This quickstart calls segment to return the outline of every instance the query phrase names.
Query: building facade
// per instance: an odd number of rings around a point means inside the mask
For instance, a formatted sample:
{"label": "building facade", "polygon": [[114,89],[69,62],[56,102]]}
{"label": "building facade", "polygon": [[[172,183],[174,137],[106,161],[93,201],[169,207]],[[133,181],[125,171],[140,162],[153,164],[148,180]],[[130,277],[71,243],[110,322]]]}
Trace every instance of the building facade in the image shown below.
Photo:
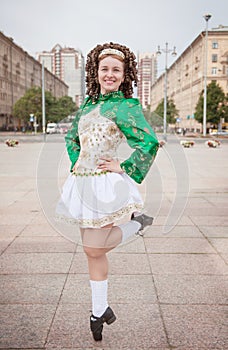
{"label": "building facade", "polygon": [[151,101],[151,88],[157,77],[157,59],[156,54],[150,53],[140,53],[138,59],[138,77],[139,79],[137,93],[143,108],[145,109],[150,105]]}
{"label": "building facade", "polygon": [[[191,131],[202,131],[202,125],[197,122],[194,117],[195,110],[200,94],[204,88],[205,54],[205,31],[198,35],[195,39],[169,68],[167,74],[167,97],[173,100],[179,112],[179,117],[175,126],[179,128],[185,128]],[[207,60],[207,84],[214,80],[218,83],[226,95],[228,92],[228,27],[220,26],[208,31]],[[164,82],[165,76],[163,73],[153,85],[151,91],[151,111],[154,111],[164,97]]]}
{"label": "building facade", "polygon": [[[17,100],[21,98],[30,87],[42,87],[42,65],[25,51],[13,42],[13,39],[6,36],[0,31],[0,129],[15,129],[18,125],[18,121],[14,119],[12,114],[13,106]],[[46,69],[45,70],[45,90],[49,91],[57,98],[64,96],[68,94],[68,86],[62,81]]]}
{"label": "building facade", "polygon": [[41,64],[43,61],[46,68],[60,79],[64,81],[69,87],[69,91],[68,93],[76,104],[78,108],[84,99],[85,95],[85,88],[84,65],[84,58],[81,52],[72,48],[63,48],[57,43],[50,52],[43,52],[38,54],[38,59]]}

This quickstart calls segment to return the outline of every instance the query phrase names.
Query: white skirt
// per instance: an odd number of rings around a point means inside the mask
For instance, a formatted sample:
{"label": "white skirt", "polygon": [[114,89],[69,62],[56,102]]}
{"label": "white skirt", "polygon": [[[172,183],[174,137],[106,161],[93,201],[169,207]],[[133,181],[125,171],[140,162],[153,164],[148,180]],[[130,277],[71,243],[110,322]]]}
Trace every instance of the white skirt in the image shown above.
{"label": "white skirt", "polygon": [[126,173],[120,174],[112,172],[93,176],[76,176],[72,174],[69,175],[63,187],[61,197],[56,208],[56,214],[57,218],[73,224],[77,223],[81,227],[86,227],[99,228],[114,222],[135,211],[141,211],[143,207],[143,200],[135,183]]}

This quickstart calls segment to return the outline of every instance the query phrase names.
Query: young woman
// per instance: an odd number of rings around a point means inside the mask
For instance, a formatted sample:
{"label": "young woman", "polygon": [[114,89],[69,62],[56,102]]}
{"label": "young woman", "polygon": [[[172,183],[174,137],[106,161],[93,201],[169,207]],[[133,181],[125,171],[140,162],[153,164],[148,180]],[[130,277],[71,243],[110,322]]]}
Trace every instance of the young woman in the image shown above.
{"label": "young woman", "polygon": [[[145,227],[152,224],[153,218],[141,213],[143,206],[143,202],[135,183],[141,183],[149,170],[157,152],[159,143],[152,129],[145,119],[138,99],[132,98],[133,90],[132,84],[137,85],[137,74],[135,56],[128,48],[119,44],[107,43],[103,45],[98,45],[88,54],[86,68],[87,97],[78,112],[66,137],[66,145],[69,156],[72,163],[71,172],[63,188],[62,195],[57,207],[57,213],[71,221],[79,223],[84,251],[87,257],[92,295],[92,314],[90,318],[90,325],[93,336],[96,341],[102,340],[103,323],[111,324],[116,320],[116,316],[108,304],[107,298],[108,268],[107,252],[126,240],[131,236],[138,233],[140,234]],[[117,148],[124,138],[134,150],[130,157],[122,162],[118,159]],[[114,225],[116,221],[127,215],[131,216],[131,221],[118,225]]]}

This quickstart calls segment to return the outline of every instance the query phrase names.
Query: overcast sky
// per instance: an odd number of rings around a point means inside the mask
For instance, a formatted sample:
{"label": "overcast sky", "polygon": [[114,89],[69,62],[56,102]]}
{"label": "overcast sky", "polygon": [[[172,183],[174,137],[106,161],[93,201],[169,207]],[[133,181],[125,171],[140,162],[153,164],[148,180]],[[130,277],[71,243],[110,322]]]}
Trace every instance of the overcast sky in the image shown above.
{"label": "overcast sky", "polygon": [[[81,50],[85,56],[97,44],[111,41],[120,43],[129,47],[135,52],[155,52],[159,44],[163,49],[167,41],[171,49],[175,44],[179,56],[205,27],[204,14],[209,13],[213,16],[209,22],[209,29],[216,27],[220,24],[228,25],[228,0],[222,0],[104,0],[0,0],[0,29],[5,35],[13,38],[15,42],[31,55],[35,57],[37,53],[45,50],[50,51],[55,44],[77,48]],[[171,54],[168,63],[172,62]],[[161,57],[160,64],[162,66],[161,60],[165,57]]]}

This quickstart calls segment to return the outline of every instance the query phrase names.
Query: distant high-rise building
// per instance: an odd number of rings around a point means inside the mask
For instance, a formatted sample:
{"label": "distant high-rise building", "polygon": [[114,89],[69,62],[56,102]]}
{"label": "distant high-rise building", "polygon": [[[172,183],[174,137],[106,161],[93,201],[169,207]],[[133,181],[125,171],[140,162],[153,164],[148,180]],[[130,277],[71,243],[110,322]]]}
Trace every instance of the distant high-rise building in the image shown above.
{"label": "distant high-rise building", "polygon": [[77,106],[80,106],[85,96],[85,89],[84,66],[84,59],[83,55],[80,50],[77,50],[73,48],[63,48],[57,43],[49,53],[45,51],[38,54],[38,59],[41,63],[44,62],[45,67],[62,80],[69,86],[69,90],[68,95],[72,97]]}
{"label": "distant high-rise building", "polygon": [[[195,118],[196,106],[199,100],[200,95],[204,89],[205,75],[205,68],[207,69],[206,74],[207,85],[214,81],[222,88],[224,94],[228,94],[228,26],[220,25],[216,28],[208,29],[207,46],[207,60],[205,56],[206,31],[201,32],[179,56],[168,69],[167,74],[168,87],[167,92],[167,98],[172,99],[178,111],[177,120],[175,127],[183,129],[185,128],[189,131],[193,131],[202,132],[202,126]],[[157,107],[164,97],[165,74],[163,73],[152,86],[151,94],[151,112],[155,111]],[[228,129],[228,122],[226,126]]]}
{"label": "distant high-rise building", "polygon": [[156,80],[157,76],[157,61],[156,54],[152,53],[141,53],[143,54],[139,54],[138,65],[138,75],[139,79],[138,86],[138,98],[139,98],[143,108],[147,108],[148,104],[149,106],[151,102],[151,87]]}
{"label": "distant high-rise building", "polygon": [[[22,127],[28,125],[29,119],[28,115],[24,115],[20,118],[13,117],[13,108],[15,103],[22,97],[23,97],[27,90],[34,87],[42,87],[42,65],[35,59],[31,56],[21,47],[14,42],[13,38],[5,36],[2,31],[0,34],[0,129],[5,130],[21,130]],[[68,94],[68,85],[52,73],[45,68],[45,90],[51,92],[54,97],[59,98]]]}

